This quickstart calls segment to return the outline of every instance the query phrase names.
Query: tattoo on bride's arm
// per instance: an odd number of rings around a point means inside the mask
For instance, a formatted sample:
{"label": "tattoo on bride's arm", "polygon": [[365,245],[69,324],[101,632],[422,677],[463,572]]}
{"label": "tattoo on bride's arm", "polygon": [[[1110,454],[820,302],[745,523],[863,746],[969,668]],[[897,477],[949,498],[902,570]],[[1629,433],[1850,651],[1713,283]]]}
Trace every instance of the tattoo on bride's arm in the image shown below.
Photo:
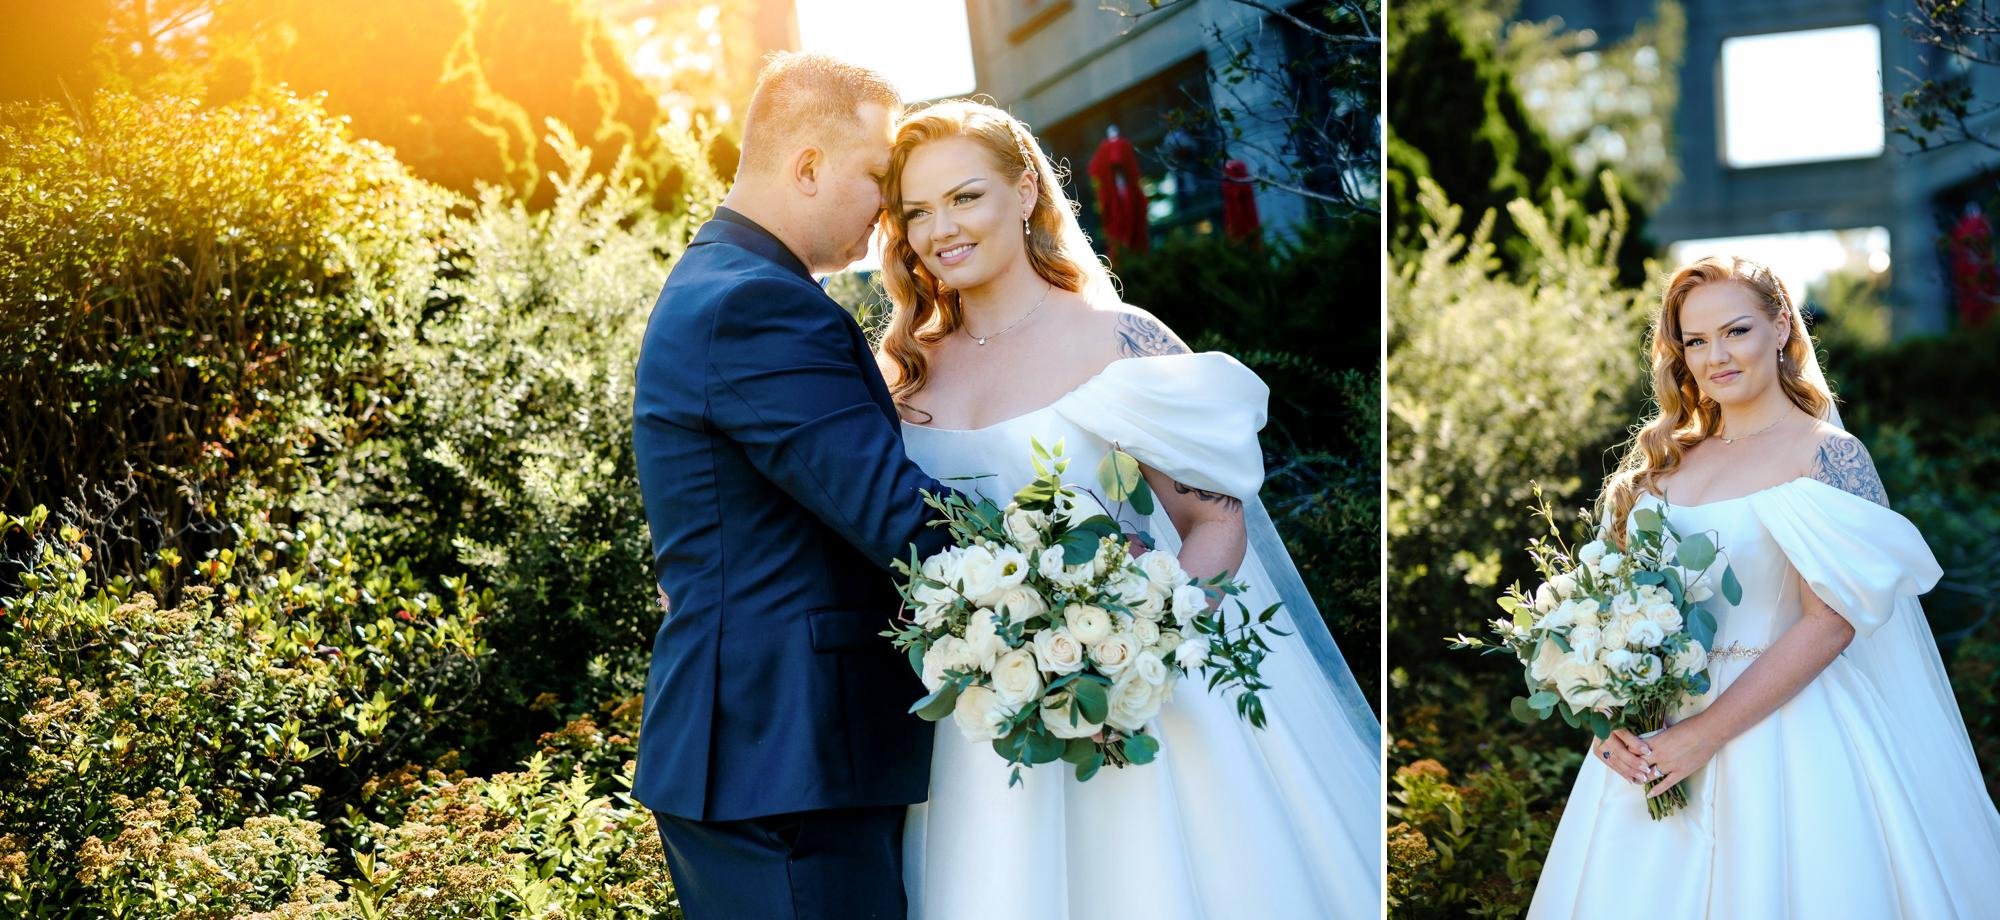
{"label": "tattoo on bride's arm", "polygon": [[1187,353],[1188,349],[1175,340],[1163,325],[1155,320],[1136,314],[1122,314],[1118,320],[1116,332],[1119,340],[1119,352],[1121,357],[1137,357]]}
{"label": "tattoo on bride's arm", "polygon": [[1218,503],[1224,508],[1233,512],[1241,512],[1242,504],[1240,500],[1232,496],[1191,487],[1174,480],[1173,485],[1176,492],[1183,495],[1193,495],[1199,501],[1211,503]]}
{"label": "tattoo on bride's arm", "polygon": [[1812,478],[1886,507],[1889,503],[1884,486],[1867,450],[1856,437],[1835,435],[1822,442],[1811,473]]}

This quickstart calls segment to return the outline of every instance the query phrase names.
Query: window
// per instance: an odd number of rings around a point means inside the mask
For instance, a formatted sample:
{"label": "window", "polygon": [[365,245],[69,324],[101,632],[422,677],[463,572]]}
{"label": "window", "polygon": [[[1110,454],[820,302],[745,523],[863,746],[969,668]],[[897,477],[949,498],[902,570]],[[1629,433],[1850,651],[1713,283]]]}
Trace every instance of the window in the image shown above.
{"label": "window", "polygon": [[1873,24],[1728,38],[1721,47],[1721,143],[1724,163],[1732,169],[1879,156],[1885,142],[1880,33]]}

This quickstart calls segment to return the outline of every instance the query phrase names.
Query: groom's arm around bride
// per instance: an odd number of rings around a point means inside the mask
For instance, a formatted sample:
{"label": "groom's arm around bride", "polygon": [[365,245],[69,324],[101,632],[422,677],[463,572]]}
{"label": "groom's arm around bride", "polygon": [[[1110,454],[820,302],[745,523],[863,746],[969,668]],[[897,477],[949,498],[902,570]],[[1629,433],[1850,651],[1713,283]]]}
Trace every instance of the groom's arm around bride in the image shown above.
{"label": "groom's arm around bride", "polygon": [[654,640],[633,795],[657,814],[677,890],[688,917],[904,916],[900,837],[904,806],[926,798],[932,727],[906,712],[923,688],[880,632],[899,606],[885,566],[916,542],[926,553],[943,547],[918,491],[943,489],[905,458],[892,401],[856,323],[812,281],[811,272],[838,270],[862,254],[881,205],[879,186],[899,100],[880,75],[818,55],[786,55],[767,66],[749,106],[736,185],[675,266],[650,319],[636,374],[634,448],[653,541],[655,572],[673,607]]}

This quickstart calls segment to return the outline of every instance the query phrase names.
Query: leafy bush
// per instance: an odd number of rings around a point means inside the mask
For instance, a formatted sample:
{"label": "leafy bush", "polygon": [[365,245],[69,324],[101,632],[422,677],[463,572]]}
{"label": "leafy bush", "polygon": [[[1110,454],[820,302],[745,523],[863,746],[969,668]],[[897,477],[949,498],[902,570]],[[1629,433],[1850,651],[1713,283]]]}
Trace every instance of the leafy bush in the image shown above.
{"label": "leafy bush", "polygon": [[1614,259],[1623,229],[1621,211],[1588,214],[1558,194],[1546,211],[1518,199],[1507,207],[1535,254],[1518,281],[1496,274],[1489,215],[1469,239],[1449,233],[1461,216],[1436,185],[1422,179],[1421,203],[1430,216],[1423,250],[1392,277],[1388,296],[1389,492],[1386,522],[1392,577],[1389,611],[1393,661],[1420,661],[1437,657],[1440,639],[1484,618],[1499,587],[1526,572],[1524,548],[1532,526],[1527,511],[1537,482],[1555,503],[1593,497],[1611,459],[1605,455],[1637,416],[1644,373],[1642,334],[1653,293],[1619,286]]}
{"label": "leafy bush", "polygon": [[[0,862],[12,889],[0,903],[69,905],[117,914],[132,892],[161,878],[153,894],[178,904],[183,891],[157,864],[175,847],[238,847],[267,838],[285,859],[318,865],[320,847],[293,846],[304,828],[288,821],[355,802],[368,772],[437,752],[486,650],[477,631],[493,599],[453,579],[431,591],[401,563],[388,564],[316,524],[280,531],[198,561],[179,603],[165,608],[127,577],[98,587],[86,576],[92,553],[82,525],[53,523],[40,508],[23,518],[0,518],[0,531],[20,529],[30,545],[19,576],[24,592],[5,601],[0,635],[0,773],[11,778],[0,796],[0,848],[23,856]],[[218,902],[271,905],[288,891],[267,878]],[[140,580],[157,584],[182,561],[170,549]],[[279,867],[268,869],[291,880],[311,873]]]}
{"label": "leafy bush", "polygon": [[[124,564],[234,516],[224,497],[239,479],[282,486],[351,436],[381,423],[396,392],[383,367],[389,349],[424,301],[447,198],[409,175],[384,147],[357,139],[312,101],[274,92],[240,105],[205,110],[189,100],[102,93],[83,114],[48,105],[14,106],[0,115],[0,355],[0,508],[25,512],[32,499],[56,506],[86,498],[88,489],[123,480],[132,487],[118,516],[140,528],[98,548],[104,564]],[[184,548],[197,555],[229,538],[197,537]]]}

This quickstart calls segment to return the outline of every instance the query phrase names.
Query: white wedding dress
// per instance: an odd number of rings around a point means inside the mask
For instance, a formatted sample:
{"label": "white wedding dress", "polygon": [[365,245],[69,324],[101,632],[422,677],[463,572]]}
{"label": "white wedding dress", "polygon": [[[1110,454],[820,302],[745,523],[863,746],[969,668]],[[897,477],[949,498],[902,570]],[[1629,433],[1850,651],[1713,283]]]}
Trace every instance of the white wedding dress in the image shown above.
{"label": "white wedding dress", "polygon": [[1593,758],[1584,763],[1558,827],[1529,911],[1529,918],[1850,918],[1928,920],[2000,917],[2000,819],[1986,791],[1926,621],[1915,598],[1937,582],[1941,570],[1913,524],[1890,510],[1813,479],[1798,479],[1745,496],[1698,505],[1665,507],[1667,518],[1681,534],[1712,533],[1744,588],[1739,605],[1718,596],[1706,603],[1719,620],[1710,694],[1689,704],[1682,716],[1701,710],[1729,687],[1801,614],[1802,583],[1855,626],[1856,638],[1836,660],[1771,715],[1723,746],[1709,763],[1686,780],[1689,805],[1663,821],[1649,820],[1642,791]]}
{"label": "white wedding dress", "polygon": [[[905,835],[905,877],[912,917],[942,920],[1100,918],[1375,918],[1382,911],[1379,725],[1342,665],[1330,664],[1295,638],[1279,641],[1265,662],[1267,729],[1256,731],[1238,718],[1231,698],[1209,691],[1199,675],[1184,679],[1151,727],[1162,745],[1153,764],[1104,770],[1084,783],[1062,762],[1023,769],[1023,784],[1009,788],[1009,767],[986,742],[968,741],[949,719],[937,724],[929,802],[910,808]],[[994,478],[955,485],[1004,503],[1032,477],[1028,442],[1063,442],[1071,462],[1065,479],[1096,489],[1094,470],[1112,442],[1167,476],[1190,486],[1243,498],[1253,540],[1238,577],[1254,587],[1244,601],[1257,611],[1283,596],[1293,611],[1318,618],[1303,592],[1285,593],[1298,578],[1254,496],[1264,476],[1256,433],[1263,425],[1268,391],[1253,373],[1226,355],[1207,353],[1121,359],[1050,405],[985,428],[957,431],[904,424],[906,450],[934,478],[994,474]],[[1128,530],[1145,530],[1164,550],[1179,552],[1180,540],[1162,509],[1147,520],[1124,520]]]}

